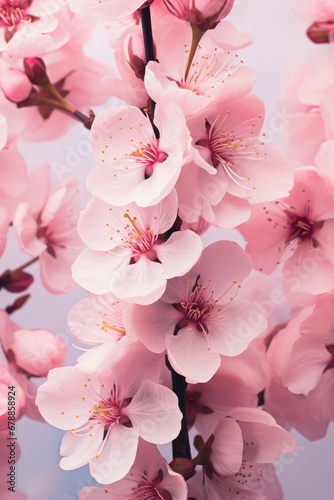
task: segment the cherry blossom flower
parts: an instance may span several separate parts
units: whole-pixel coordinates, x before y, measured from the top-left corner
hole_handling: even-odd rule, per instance
[[[18,329],[13,332],[10,339],[6,338],[7,342],[3,346],[6,352],[11,351],[15,357],[15,364],[30,375],[37,377],[46,377],[50,369],[57,367],[62,366],[64,362],[66,353],[65,345],[57,336],[46,330],[26,330]]]
[[[26,74],[18,70],[13,69],[4,72],[1,76],[1,87],[7,99],[13,102],[17,103],[24,100],[28,98],[32,90],[32,85]]]
[[[301,336],[301,325],[307,324],[310,314],[312,317],[313,305],[299,310],[291,317],[287,325],[279,330],[271,341],[267,353],[268,361],[271,369],[271,373],[267,378],[267,383],[265,389],[265,402],[264,409],[270,413],[277,421],[281,425],[288,429],[293,427],[300,433],[305,436],[310,440],[320,439],[326,435],[330,417],[319,414],[324,405],[318,401],[314,401],[317,391],[312,390],[308,393],[302,393],[296,394],[290,391],[287,387],[283,385],[283,379],[287,374],[286,369],[287,363],[291,355],[293,346]],[[330,376],[332,370],[328,370]],[[309,376],[306,380],[310,380]]]
[[[35,330],[22,330],[19,325],[13,322],[8,314],[4,311],[0,309],[0,342],[8,362],[8,366],[3,372],[4,375],[8,370],[8,385],[16,385],[19,402],[17,416],[18,419],[24,414],[30,418],[39,421],[44,421],[41,416],[37,408],[35,403],[37,388],[31,377],[34,376],[46,376],[49,368],[59,366],[63,364],[65,356],[65,347],[61,340],[50,332]],[[42,352],[38,349],[36,352],[36,347],[41,347],[41,344],[43,348]],[[36,339],[39,343],[35,343]]]
[[[112,483],[121,479],[128,473],[135,460],[139,437],[153,444],[167,443],[176,437],[180,431],[182,414],[179,409],[176,395],[169,389],[157,383],[160,371],[161,357],[150,353],[139,343],[133,343],[128,348],[123,358],[116,363],[112,371],[108,371],[98,377],[89,376],[77,368],[68,367],[51,370],[47,382],[39,388],[36,402],[44,418],[54,426],[67,430],[61,445],[61,453],[64,457],[59,464],[66,470],[77,468],[89,462],[91,475],[98,481],[104,484]]]
[[[199,115],[188,122],[194,145],[193,158],[196,163],[210,173],[215,175],[218,169],[224,169],[226,192],[241,198],[246,198],[252,203],[257,203],[263,201],[269,201],[288,195],[293,183],[292,168],[287,158],[276,149],[265,145],[263,141],[265,134],[261,134],[264,117],[264,103],[254,95],[249,95],[229,105],[217,103],[213,110],[207,109],[203,115]]]
[[[194,425],[201,434],[206,435],[212,430],[231,408],[238,407],[252,407],[256,408],[258,405],[258,394],[265,388],[268,375],[267,367],[263,359],[266,355],[258,349],[253,347],[257,340],[254,340],[245,352],[235,357],[222,356],[220,367],[211,379],[204,384],[189,384],[186,391],[187,403],[187,409],[186,413],[187,417],[188,428]]]
[[[182,476],[172,471],[157,449],[154,445],[146,442],[139,438],[137,453],[135,460],[128,474],[122,479],[110,485],[106,485],[102,488],[88,487],[83,488],[79,493],[79,500],[100,500],[104,499],[123,500],[130,498],[160,499],[167,498],[170,500],[184,500],[187,496],[187,488],[186,483]]]
[[[1,0],[0,5],[0,51],[7,51],[11,56],[18,57],[22,57],[35,56],[53,51],[57,49],[69,40],[69,32],[62,23],[60,15],[66,3],[62,0],[49,4],[42,0]]]
[[[191,22],[197,26],[201,31],[205,31],[208,29],[213,29],[219,21],[227,16],[232,9],[235,0],[221,0],[217,2],[216,0],[178,0],[174,1],[168,0],[162,0],[169,11],[177,17]]]
[[[134,338],[130,329],[127,333],[124,323],[124,311],[126,307],[126,303],[119,300],[111,294],[101,296],[96,296],[92,295],[76,303],[68,313],[67,322],[70,332],[77,337],[80,342],[93,346],[93,347],[78,358],[78,365],[81,370],[88,372],[97,372],[102,371],[111,366],[122,352],[121,346]]]
[[[26,201],[21,202],[17,207],[13,221],[13,225],[16,232],[21,249],[33,257],[39,257],[41,277],[44,285],[51,293],[63,293],[70,290],[74,285],[71,278],[70,267],[75,257],[82,248],[82,244],[76,230],[76,220],[78,212],[76,204],[78,191],[76,182],[72,180],[60,185],[50,194],[50,173],[48,167],[42,166],[31,174],[28,188],[23,197]],[[35,185],[39,185],[39,191],[37,195]]]
[[[266,476],[271,468],[269,464],[273,463],[282,453],[292,452],[295,447],[295,439],[285,430],[277,425],[273,417],[264,411],[252,408],[234,408],[218,424],[210,439],[211,445],[211,456],[204,466],[204,483],[205,499],[216,500],[222,499],[222,493],[226,499],[231,500],[235,498],[261,500],[275,498],[279,499],[283,498],[278,481],[273,484],[274,474],[270,483],[266,485]]]
[[[295,174],[295,183],[289,197],[264,205],[254,206],[250,220],[239,228],[247,240],[246,251],[252,256],[255,268],[269,274],[283,261],[283,274],[285,287],[295,293],[308,294],[313,296],[326,292],[334,287],[334,274],[332,244],[332,229],[334,213],[332,188],[326,178],[321,176],[314,167],[305,167],[297,170]]]
[[[75,23],[71,28],[73,38],[60,49],[43,57],[50,81],[62,97],[74,108],[87,114],[92,106],[104,104],[110,97],[110,89],[111,67],[93,59],[83,52],[82,34],[78,33],[78,28],[82,29],[82,24]],[[11,103],[9,108],[7,102],[0,102],[0,111],[20,124],[20,129],[15,133],[19,139],[30,141],[37,141],[54,140],[63,135],[76,124],[76,119],[47,105],[31,105],[35,102],[33,97],[27,99],[19,104],[25,107],[15,108]],[[13,60],[9,58],[0,60],[2,90],[8,98],[16,101],[19,96],[23,97],[28,92],[29,84],[23,69],[22,60]],[[82,148],[88,156],[90,147],[88,143]],[[62,169],[67,173],[72,165],[65,164]],[[33,87],[33,93],[41,90],[37,87]],[[21,87],[16,88],[21,81]],[[89,34],[89,26],[86,33]],[[59,167],[60,173],[63,173]]]
[[[291,351],[285,359],[282,372],[282,383],[294,394],[308,394],[308,402],[313,418],[319,421],[328,421],[334,419],[334,407],[332,403],[332,395],[334,380],[334,344],[333,325],[334,321],[333,308],[334,296],[330,293],[320,297],[310,315],[299,324],[298,337],[294,336],[294,342],[291,342]],[[288,330],[284,333],[288,335]]]
[[[177,199],[175,191],[173,191],[157,205],[145,208],[137,207],[134,203],[119,207],[111,206],[93,198],[81,215],[78,226],[79,233],[89,247],[80,254],[72,268],[74,280],[81,286],[96,294],[112,293],[122,300],[144,304],[151,303],[160,298],[166,287],[167,279],[185,274],[200,257],[202,246],[200,237],[190,230],[174,232],[166,241],[162,235],[173,226],[177,213]]]
[[[151,122],[139,109],[131,106],[115,106],[99,113],[93,123],[91,135],[92,147],[99,163],[88,176],[87,183],[88,190],[95,196],[112,205],[122,205],[133,202],[144,207],[153,205],[157,203],[170,193],[180,173],[188,140],[188,134],[183,114],[177,106],[168,106],[162,105],[156,107],[155,118],[155,125],[159,129],[160,139],[156,138]]]
[[[247,221],[250,215],[249,203],[274,200],[287,195],[293,184],[293,163],[271,146],[265,145],[260,134],[264,116],[263,103],[254,96],[250,95],[233,103],[228,107],[223,103],[205,111],[188,120],[188,124],[193,140],[192,156],[195,163],[189,163],[184,166],[176,186],[179,199],[181,219],[194,224],[200,215],[209,223],[222,228],[230,228]]]
[[[159,62],[151,61],[147,64],[144,82],[148,93],[155,102],[174,103],[179,106],[187,117],[198,113],[211,103],[218,100],[229,103],[242,97],[250,92],[254,84],[254,72],[249,68],[243,67],[238,55],[217,48],[210,37],[208,32],[204,35],[196,51],[188,72],[187,68],[192,37],[190,27],[180,21],[164,25],[157,54]]]
[[[332,49],[310,60],[296,65],[286,79],[281,98],[278,103],[279,113],[277,117],[288,140],[288,154],[301,164],[300,166],[312,164],[322,142],[334,137],[333,116],[331,102],[332,102],[334,89],[333,53]],[[316,67],[317,71],[312,70]]]
[[[170,280],[167,285],[166,291],[159,301],[149,306],[143,307],[136,305],[129,311],[131,327],[148,349],[158,353],[167,351],[169,360],[174,369],[192,382],[207,382],[219,368],[221,361],[220,354],[228,356],[236,356],[246,349],[250,341],[266,328],[266,320],[262,314],[254,310],[251,303],[245,300],[238,301],[237,296],[241,281],[248,275],[252,267],[251,262],[242,249],[235,242],[221,241],[212,244],[204,250],[198,263],[183,277]]]

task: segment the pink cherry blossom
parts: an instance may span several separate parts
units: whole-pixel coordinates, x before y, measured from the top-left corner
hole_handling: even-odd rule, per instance
[[[6,72],[1,75],[1,87],[7,99],[13,102],[19,102],[24,100],[28,98],[30,94],[32,89],[32,85],[26,74],[21,71],[15,70],[14,69]]]
[[[267,413],[261,410],[250,408],[234,408],[218,424],[211,438],[212,442],[210,459],[204,467],[204,482],[205,500],[220,500],[223,492],[225,499],[231,500],[235,498],[261,500],[276,498],[283,499],[277,479],[269,488],[266,482],[266,476],[268,472],[268,466],[278,458],[280,454],[293,451],[295,447],[295,440],[289,433],[276,424],[275,420]]]
[[[137,453],[135,460],[128,474],[122,479],[110,485],[106,485],[102,488],[88,487],[83,488],[79,493],[79,500],[124,500],[130,498],[134,495],[139,498],[152,499],[158,499],[167,498],[170,500],[184,500],[187,496],[187,488],[185,480],[178,474],[172,471],[157,449],[155,445],[146,442],[139,438]]]
[[[179,18],[189,21],[199,26],[199,29],[204,30],[215,27],[215,23],[226,17],[232,9],[235,0],[178,0],[174,1],[168,0],[163,0],[164,4],[170,12]]]
[[[209,104],[218,100],[229,103],[242,97],[250,92],[254,83],[254,75],[252,70],[243,66],[237,55],[219,48],[215,45],[208,32],[203,37],[197,49],[187,75],[186,73],[192,36],[190,27],[182,22],[175,22],[165,25],[159,43],[157,54],[159,62],[151,61],[147,64],[145,75],[145,86],[150,97],[158,103],[175,103],[181,108],[186,116],[191,116],[198,113]]]
[[[126,303],[116,299],[111,293],[103,296],[90,296],[81,300],[72,307],[68,314],[67,323],[70,331],[81,343],[94,346],[78,358],[78,365],[83,371],[90,372],[102,371],[111,366],[122,352],[120,346],[125,344],[129,340],[133,339],[133,335],[131,329],[127,332],[125,327],[123,318],[126,306]]]
[[[245,350],[250,342],[266,327],[266,321],[262,314],[254,311],[251,302],[244,300],[238,301],[237,295],[242,281],[251,271],[251,262],[243,250],[234,242],[221,241],[212,244],[204,250],[198,263],[183,277],[170,280],[167,285],[166,292],[157,303],[144,307],[135,305],[130,312],[129,322],[140,340],[151,350],[158,353],[167,350],[169,360],[174,369],[192,382],[207,382],[217,371],[221,362],[220,354],[228,356],[236,356]]]
[[[93,124],[91,135],[92,146],[99,163],[91,172],[87,180],[87,187],[92,194],[106,202],[115,205],[123,205],[127,203],[135,202],[140,206],[150,206],[159,202],[172,190],[180,173],[184,158],[188,135],[184,117],[179,107],[162,105],[156,107],[155,124],[159,130],[160,138],[156,138],[151,122],[139,109],[131,106],[115,106],[98,114]]]
[[[221,418],[233,407],[252,407],[256,408],[258,404],[258,394],[265,388],[267,380],[268,374],[265,363],[263,359],[265,354],[261,353],[259,349],[254,348],[255,339],[244,353],[234,357],[221,356],[221,366],[213,377],[205,384],[189,384],[186,391],[187,401],[187,416],[188,428],[194,425],[201,434],[206,435],[211,432],[212,428],[216,426]]]
[[[282,382],[294,394],[308,394],[308,403],[312,410],[312,416],[320,421],[334,419],[334,409],[331,396],[334,382],[334,349],[333,322],[334,324],[333,308],[334,294],[324,294],[317,302],[312,313],[300,324],[298,338],[293,342],[291,351],[285,361],[282,372]]]
[[[78,191],[76,182],[72,180],[57,186],[50,195],[50,171],[44,166],[34,171],[30,178],[30,184],[23,196],[26,200],[18,205],[13,222],[14,227],[22,250],[32,256],[39,258],[41,276],[44,286],[52,293],[63,293],[69,290],[74,286],[70,272],[70,267],[82,246],[75,226],[78,213],[77,206],[77,197]],[[36,181],[40,187],[38,196],[35,191]]]
[[[217,103],[214,109],[208,110],[187,122],[192,136],[194,149],[192,150],[194,162],[214,175],[220,169],[224,170],[225,191],[234,196],[247,199],[252,203],[257,203],[261,201],[270,201],[287,195],[293,184],[292,173],[292,168],[287,158],[272,147],[265,146],[263,140],[265,134],[261,134],[264,117],[264,103],[254,95],[249,95],[229,105]]]
[[[252,256],[254,265],[257,269],[266,273],[271,273],[279,263],[284,262],[283,270],[284,284],[291,291],[315,296],[328,291],[334,287],[334,279],[332,229],[334,213],[332,189],[326,178],[321,176],[313,167],[305,167],[297,170],[295,174],[295,183],[289,197],[264,205],[253,206],[251,219],[239,228],[247,241],[246,251]]]
[[[60,47],[69,40],[69,33],[61,21],[61,12],[65,12],[63,0],[56,2],[51,5],[42,0],[1,0],[0,7],[0,51],[7,51],[11,56],[20,57],[35,56],[53,51]]]
[[[223,103],[187,121],[193,140],[192,157],[197,166],[192,163],[185,165],[176,185],[179,198],[181,218],[190,223],[196,222],[199,216],[203,217],[207,222],[222,228],[231,228],[248,220],[250,213],[249,203],[274,200],[278,197],[287,196],[293,181],[293,163],[271,146],[265,144],[260,136],[264,110],[263,103],[254,96],[250,95],[227,106]]]
[[[280,110],[278,118],[282,128],[288,139],[288,153],[302,165],[313,164],[315,156],[322,142],[334,137],[334,131],[332,118],[331,105],[333,94],[334,75],[333,66],[333,51],[329,50],[312,59],[299,64],[288,74],[278,106]],[[317,70],[313,71],[316,66]]]
[[[108,205],[100,200],[92,199],[81,215],[78,226],[79,233],[89,247],[82,252],[72,267],[73,277],[76,282],[93,293],[102,294],[111,292],[119,298],[131,302],[146,304],[151,303],[160,298],[166,287],[167,279],[185,274],[200,257],[202,246],[200,237],[190,230],[174,232],[166,241],[162,235],[173,226],[177,213],[177,198],[174,190],[157,205],[145,208],[137,207],[134,203],[118,207]]]
[[[19,330],[14,331],[11,339],[8,339],[7,349],[9,349],[14,353],[16,365],[32,376],[46,377],[50,369],[63,365],[65,359],[66,351],[64,343],[55,335],[48,331],[44,330]]]
[[[182,415],[179,409],[176,395],[169,389],[155,382],[159,378],[161,357],[148,352],[140,343],[133,343],[128,348],[123,359],[116,363],[112,371],[108,371],[98,377],[90,376],[74,367],[68,367],[52,370],[49,374],[48,381],[39,388],[36,402],[44,418],[53,425],[68,431],[64,436],[61,447],[62,460],[60,464],[63,469],[74,469],[89,462],[91,475],[101,483],[108,484],[122,479],[129,471],[134,462],[137,450],[139,436],[150,443],[159,444],[167,443],[179,434]]]
[[[329,420],[328,416],[319,418],[318,408],[324,406],[313,402],[311,397],[313,390],[307,394],[295,394],[290,391],[283,384],[282,378],[294,344],[300,337],[301,324],[309,317],[313,310],[313,306],[301,309],[294,314],[286,326],[278,331],[271,341],[267,353],[268,360],[272,373],[268,375],[265,391],[265,402],[264,409],[274,416],[278,423],[288,429],[293,427],[310,440],[320,439],[326,435]]]
[[[73,27],[71,23],[71,30],[73,37],[64,47],[43,57],[50,81],[71,106],[87,115],[92,106],[104,104],[110,97],[110,88],[111,68],[102,62],[96,61],[84,53],[80,43],[82,35],[78,33],[78,28],[82,29],[82,24],[77,22]],[[63,135],[76,124],[76,119],[48,106],[27,105],[34,99],[28,99],[26,103],[27,107],[17,108],[11,104],[9,109],[6,101],[3,105],[0,100],[0,111],[14,119],[21,125],[16,135],[21,139],[31,141],[38,141],[53,140]],[[28,85],[22,74],[23,66],[21,60],[8,59],[0,61],[2,73],[2,84],[3,92],[10,98],[20,95],[12,86],[9,90],[8,74],[14,73],[16,75],[15,86],[22,79],[22,86],[19,92],[27,91]],[[66,172],[70,170],[69,165],[63,167]],[[89,26],[87,27],[87,36],[90,32]],[[89,144],[87,144],[85,150],[89,149]],[[35,86],[33,91],[39,91]],[[17,77],[19,72],[22,78]]]

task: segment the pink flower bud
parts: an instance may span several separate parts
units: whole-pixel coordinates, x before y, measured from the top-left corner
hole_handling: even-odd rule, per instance
[[[163,0],[166,7],[172,14],[181,19],[188,21],[197,26],[199,30],[204,32],[215,27],[219,21],[226,17],[230,12],[234,4],[234,0],[176,0],[172,2],[169,0]]]
[[[12,341],[10,349],[14,352],[16,365],[21,368],[31,375],[41,377],[47,376],[50,369],[63,365],[65,359],[66,351],[64,343],[55,335],[48,331],[44,330],[16,330],[12,335]]]
[[[191,6],[190,18],[190,22],[196,26],[198,30],[204,32],[211,29],[215,28],[219,21],[225,18],[230,12],[234,4],[234,0],[190,0]]]
[[[308,28],[307,33],[308,38],[313,42],[317,44],[329,43],[333,41],[334,37],[334,21],[329,21],[327,22],[315,22]]]
[[[35,57],[25,58],[23,62],[24,64],[24,69],[27,76],[32,83],[38,85],[43,85],[49,81],[46,71],[46,67],[44,62],[41,58]]]
[[[1,74],[1,86],[6,98],[13,102],[19,102],[24,100],[28,98],[30,94],[32,89],[32,85],[28,78],[26,74],[21,71],[17,70],[9,70]]]
[[[0,277],[0,289],[3,288],[10,292],[15,293],[19,293],[27,289],[33,283],[34,279],[31,274],[21,270],[6,270]]]
[[[208,18],[212,17],[217,16],[215,20],[220,21],[228,15],[232,9],[235,0],[190,0],[191,10],[195,9],[199,11],[204,18]]]

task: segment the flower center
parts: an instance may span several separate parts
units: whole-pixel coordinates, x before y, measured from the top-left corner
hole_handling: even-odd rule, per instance
[[[129,248],[130,247],[133,253],[133,258],[136,262],[142,253],[144,253],[152,260],[156,259],[156,254],[152,247],[157,238],[157,237],[150,228],[151,227],[147,226],[146,230],[142,229],[137,222],[137,217],[131,217],[127,211],[124,215],[124,218],[128,219],[130,224],[125,225],[125,229],[128,230],[132,225],[132,230],[128,232],[129,239],[124,240],[122,237],[122,242],[126,244]]]
[[[289,236],[286,243],[290,243],[294,240],[297,240],[299,244],[312,237],[314,223],[309,220],[307,216],[300,216],[293,214],[288,213],[290,219],[289,223],[290,229]]]
[[[137,163],[139,161],[144,169],[145,174],[145,178],[149,178],[153,173],[156,163],[161,163],[165,161],[168,156],[165,152],[159,150],[158,143],[158,139],[156,144],[152,144],[148,143],[145,145],[140,145],[134,152],[129,155],[130,156],[137,159]]]
[[[121,409],[119,405],[114,402],[110,397],[109,399],[100,401],[99,403],[95,404],[91,412],[91,419],[97,420],[103,424],[107,427],[119,421],[121,414]]]
[[[9,0],[0,6],[0,26],[5,26],[9,32],[13,31],[19,23],[29,23],[33,21],[33,17],[26,13],[24,8],[20,7],[20,3],[13,0]]]
[[[214,307],[217,301],[212,296],[214,292],[208,293],[207,286],[199,284],[200,275],[198,275],[196,279],[195,283],[191,290],[188,291],[186,300],[180,302],[181,306],[184,311],[185,317],[189,322],[193,322],[197,323],[199,329],[207,334],[207,328],[204,322],[205,318],[206,319],[210,316],[210,312]],[[190,283],[190,279],[188,282],[188,288]]]
[[[262,118],[259,114],[256,119],[247,120],[243,123],[238,123],[238,121],[231,116],[230,112],[226,112],[225,115],[217,115],[212,124],[205,118],[205,125],[206,137],[197,141],[196,145],[204,147],[209,149],[211,154],[211,163],[215,168],[222,167],[229,179],[240,187],[248,190],[253,188],[249,185],[250,177],[240,175],[239,161],[245,159],[250,159],[255,160],[263,158],[267,153],[261,154],[260,149],[264,144],[264,142],[258,142],[257,135],[253,132],[256,125],[255,121]]]
[[[203,53],[202,45],[198,45],[194,58],[190,66],[188,74],[180,82],[176,82],[180,88],[191,90],[193,92],[198,95],[205,95],[210,96],[215,88],[219,87],[239,68],[232,63],[232,57],[229,53],[225,54],[219,54],[216,48],[215,48],[212,54]],[[189,51],[186,44],[185,49],[185,54],[188,58]]]
[[[162,482],[163,478],[163,472],[160,468],[156,477],[151,481],[144,472],[142,479],[138,484],[137,487],[132,488],[132,497],[130,498],[135,498],[139,500],[172,500],[171,494],[167,491],[163,489],[158,488],[158,485]]]
[[[135,488],[132,489],[132,498],[139,500],[159,500],[164,498],[165,497],[161,496],[157,488],[154,484],[153,484],[149,482],[141,484],[140,484]]]

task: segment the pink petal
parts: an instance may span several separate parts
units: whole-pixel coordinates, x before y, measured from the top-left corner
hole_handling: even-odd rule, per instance
[[[124,411],[131,421],[133,426],[138,432],[141,438],[151,443],[158,444],[164,444],[176,438],[180,431],[181,425],[182,414],[179,409],[177,396],[168,388],[148,380],[143,380],[138,391],[133,398],[130,404],[126,407]]]
[[[128,428],[122,425],[116,424],[110,428],[109,435],[106,437],[103,448],[98,457],[94,456],[89,462],[91,475],[99,482],[103,484],[110,484],[123,478],[129,471],[135,459],[138,443],[138,431],[132,428]]]
[[[294,344],[288,360],[282,375],[282,382],[292,392],[298,394],[307,392],[315,388],[319,382],[324,371],[331,359],[331,355],[327,350],[324,344],[324,339],[315,333],[313,335],[309,334],[302,335]]]
[[[244,223],[249,219],[251,211],[248,201],[234,196],[229,193],[226,193],[222,200],[215,206],[212,207],[213,212],[214,216],[213,225],[225,229],[229,229],[234,228],[240,224]]]
[[[181,276],[188,272],[198,260],[202,251],[202,243],[201,239],[197,234],[190,230],[174,232],[167,241],[167,242],[154,247],[158,258],[162,264],[163,268],[163,272],[162,276],[167,279],[177,276]],[[176,255],[178,259],[174,259]]]
[[[171,364],[176,371],[187,378],[189,382],[193,383],[198,382],[206,382],[211,379],[218,369],[220,365],[221,361],[219,354],[214,351],[210,351],[208,347],[208,342],[204,335],[194,329],[190,332],[190,327],[181,329],[175,337],[170,335],[166,337],[166,345],[168,354],[168,358]]]
[[[227,417],[220,420],[214,432],[214,440],[212,446],[212,454],[210,458],[215,470],[220,474],[225,476],[234,474],[238,472],[242,464],[243,452],[243,437],[239,424],[232,418]]]
[[[184,315],[170,305],[162,301],[158,301],[151,305],[143,306],[135,305],[125,313],[128,323],[140,340],[147,348],[153,352],[158,353],[164,352],[166,348],[165,340],[167,335],[172,335],[177,324]]]
[[[124,252],[123,249],[116,249],[112,251],[112,254],[96,251],[86,248],[77,258],[72,267],[72,277],[78,284],[87,290],[100,295],[108,293],[112,291],[111,278],[117,269],[124,265],[128,258],[128,251]]]
[[[144,254],[136,263],[128,265],[118,270],[115,270],[110,278],[110,289],[117,297],[128,302],[145,305],[150,304],[159,299],[164,292],[166,287],[166,279],[162,278],[163,269],[161,264],[150,260]]]
[[[47,247],[42,241],[37,238],[38,225],[33,216],[31,212],[30,206],[26,203],[21,203],[17,207],[13,222],[14,227],[16,232],[21,249],[32,256],[39,256]]]
[[[71,432],[67,432],[64,436],[61,444],[60,453],[63,457],[60,462],[60,467],[65,470],[73,470],[86,464],[95,456],[101,445],[103,437],[103,427],[95,425],[91,433],[87,432],[79,436],[76,435]]]
[[[131,171],[131,175],[123,176],[119,175],[111,168],[106,165],[108,164],[96,165],[88,176],[87,179],[87,188],[93,195],[107,203],[118,206],[130,203],[134,200],[133,191],[138,184],[143,181],[144,174],[139,168]]]
[[[72,428],[76,428],[88,421],[89,415],[90,403],[85,399],[81,399],[88,389],[84,388],[87,381],[87,375],[74,367],[70,366],[68,367],[57,368],[50,371],[46,382],[38,388],[36,403],[43,417],[52,425],[61,429],[67,430]]]
[[[236,297],[235,302],[225,309],[222,307],[222,320],[209,326],[208,341],[211,347],[223,355],[228,356],[236,356],[245,351],[251,341],[266,329],[267,323],[265,316],[249,302],[245,300],[239,301]]]

